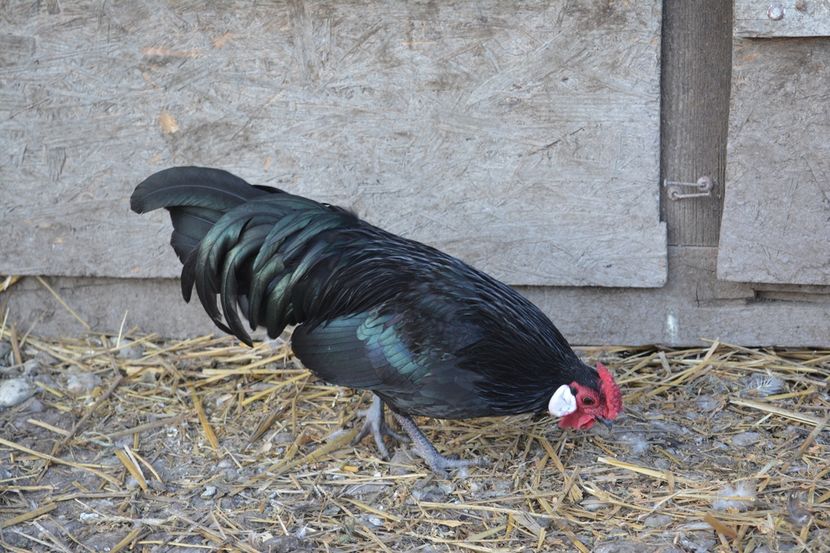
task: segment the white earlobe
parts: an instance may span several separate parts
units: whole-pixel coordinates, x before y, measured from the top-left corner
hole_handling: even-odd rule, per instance
[[[556,417],[560,417],[568,415],[576,411],[576,400],[572,393],[568,385],[561,385],[552,396],[549,402],[549,411],[552,416]]]

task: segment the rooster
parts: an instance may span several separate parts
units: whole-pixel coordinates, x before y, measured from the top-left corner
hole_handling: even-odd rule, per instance
[[[242,319],[253,329],[264,327],[273,339],[289,325],[295,325],[291,341],[294,353],[310,371],[331,384],[372,391],[374,398],[354,443],[371,434],[382,456],[389,457],[383,438],[404,439],[385,424],[384,407],[388,406],[420,457],[437,473],[476,462],[442,456],[414,423],[413,416],[453,419],[550,411],[562,428],[588,429],[597,421],[609,424],[622,410],[621,392],[607,368],[598,363],[595,369],[581,361],[551,321],[536,306],[508,286],[442,251],[377,228],[345,209],[287,193],[271,187],[251,185],[224,170],[195,167],[176,167],[157,172],[138,185],[131,197],[131,209],[140,214],[164,207],[169,211],[174,228],[171,243],[182,264],[181,283],[183,298],[189,302],[194,286],[205,311],[219,328],[251,346],[252,341]]]

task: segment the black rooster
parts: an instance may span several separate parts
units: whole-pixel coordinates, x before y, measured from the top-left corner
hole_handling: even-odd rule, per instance
[[[383,435],[399,438],[384,422],[383,405],[388,405],[422,457],[435,472],[472,463],[441,456],[410,418],[415,415],[450,419],[538,412],[548,408],[563,428],[590,428],[596,419],[608,423],[622,410],[621,393],[607,369],[599,363],[596,370],[581,362],[549,319],[534,305],[505,284],[432,247],[391,234],[365,222],[344,209],[262,186],[253,186],[223,170],[193,167],[179,167],[160,171],[139,184],[131,198],[131,210],[141,214],[164,206],[170,213],[174,228],[171,243],[183,265],[181,282],[184,299],[189,302],[194,284],[202,305],[218,327],[250,345],[251,341],[239,312],[253,329],[263,325],[273,339],[288,325],[296,325],[292,339],[293,352],[314,374],[333,384],[372,391],[376,396],[357,441],[371,432],[382,455],[387,456]]]

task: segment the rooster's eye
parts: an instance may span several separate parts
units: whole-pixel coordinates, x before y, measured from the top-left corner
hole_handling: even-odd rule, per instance
[[[594,400],[593,399],[589,397],[585,397],[584,399],[583,397],[583,404],[586,405],[592,405],[594,404]]]

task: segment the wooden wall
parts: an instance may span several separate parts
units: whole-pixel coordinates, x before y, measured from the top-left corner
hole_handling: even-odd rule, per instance
[[[542,307],[572,342],[584,344],[696,344],[706,338],[748,345],[830,346],[830,291],[827,287],[735,282],[716,278],[724,195],[729,185],[726,175],[733,36],[732,3],[715,0],[699,2],[665,2],[662,19],[661,76],[661,133],[660,160],[661,178],[693,181],[704,174],[713,177],[717,187],[709,198],[671,201],[661,192],[661,216],[668,228],[668,283],[656,290],[613,287],[524,286],[519,289]],[[178,307],[177,281],[166,279],[140,280],[62,277],[49,279],[59,294],[96,328],[116,328],[127,309],[129,323],[170,335],[188,335],[212,330],[197,306]],[[34,323],[39,331],[64,333],[84,330],[82,325],[70,315],[37,282],[27,279],[16,285],[10,299],[12,318],[25,328]]]
[[[176,276],[180,266],[167,245],[170,228],[161,212],[140,218],[127,212],[129,193],[149,173],[175,164],[224,167],[256,184],[267,184],[352,209],[376,225],[450,252],[512,284],[658,287],[666,281],[666,229],[659,219],[660,1],[642,0],[637,9],[606,0],[516,2],[455,0],[438,2],[328,1],[192,3],[153,0],[137,3],[65,2],[53,13],[39,3],[6,4],[1,30],[8,47],[0,118],[0,145],[6,157],[0,168],[0,214],[6,221],[6,240],[0,241],[0,273],[147,278]]]

